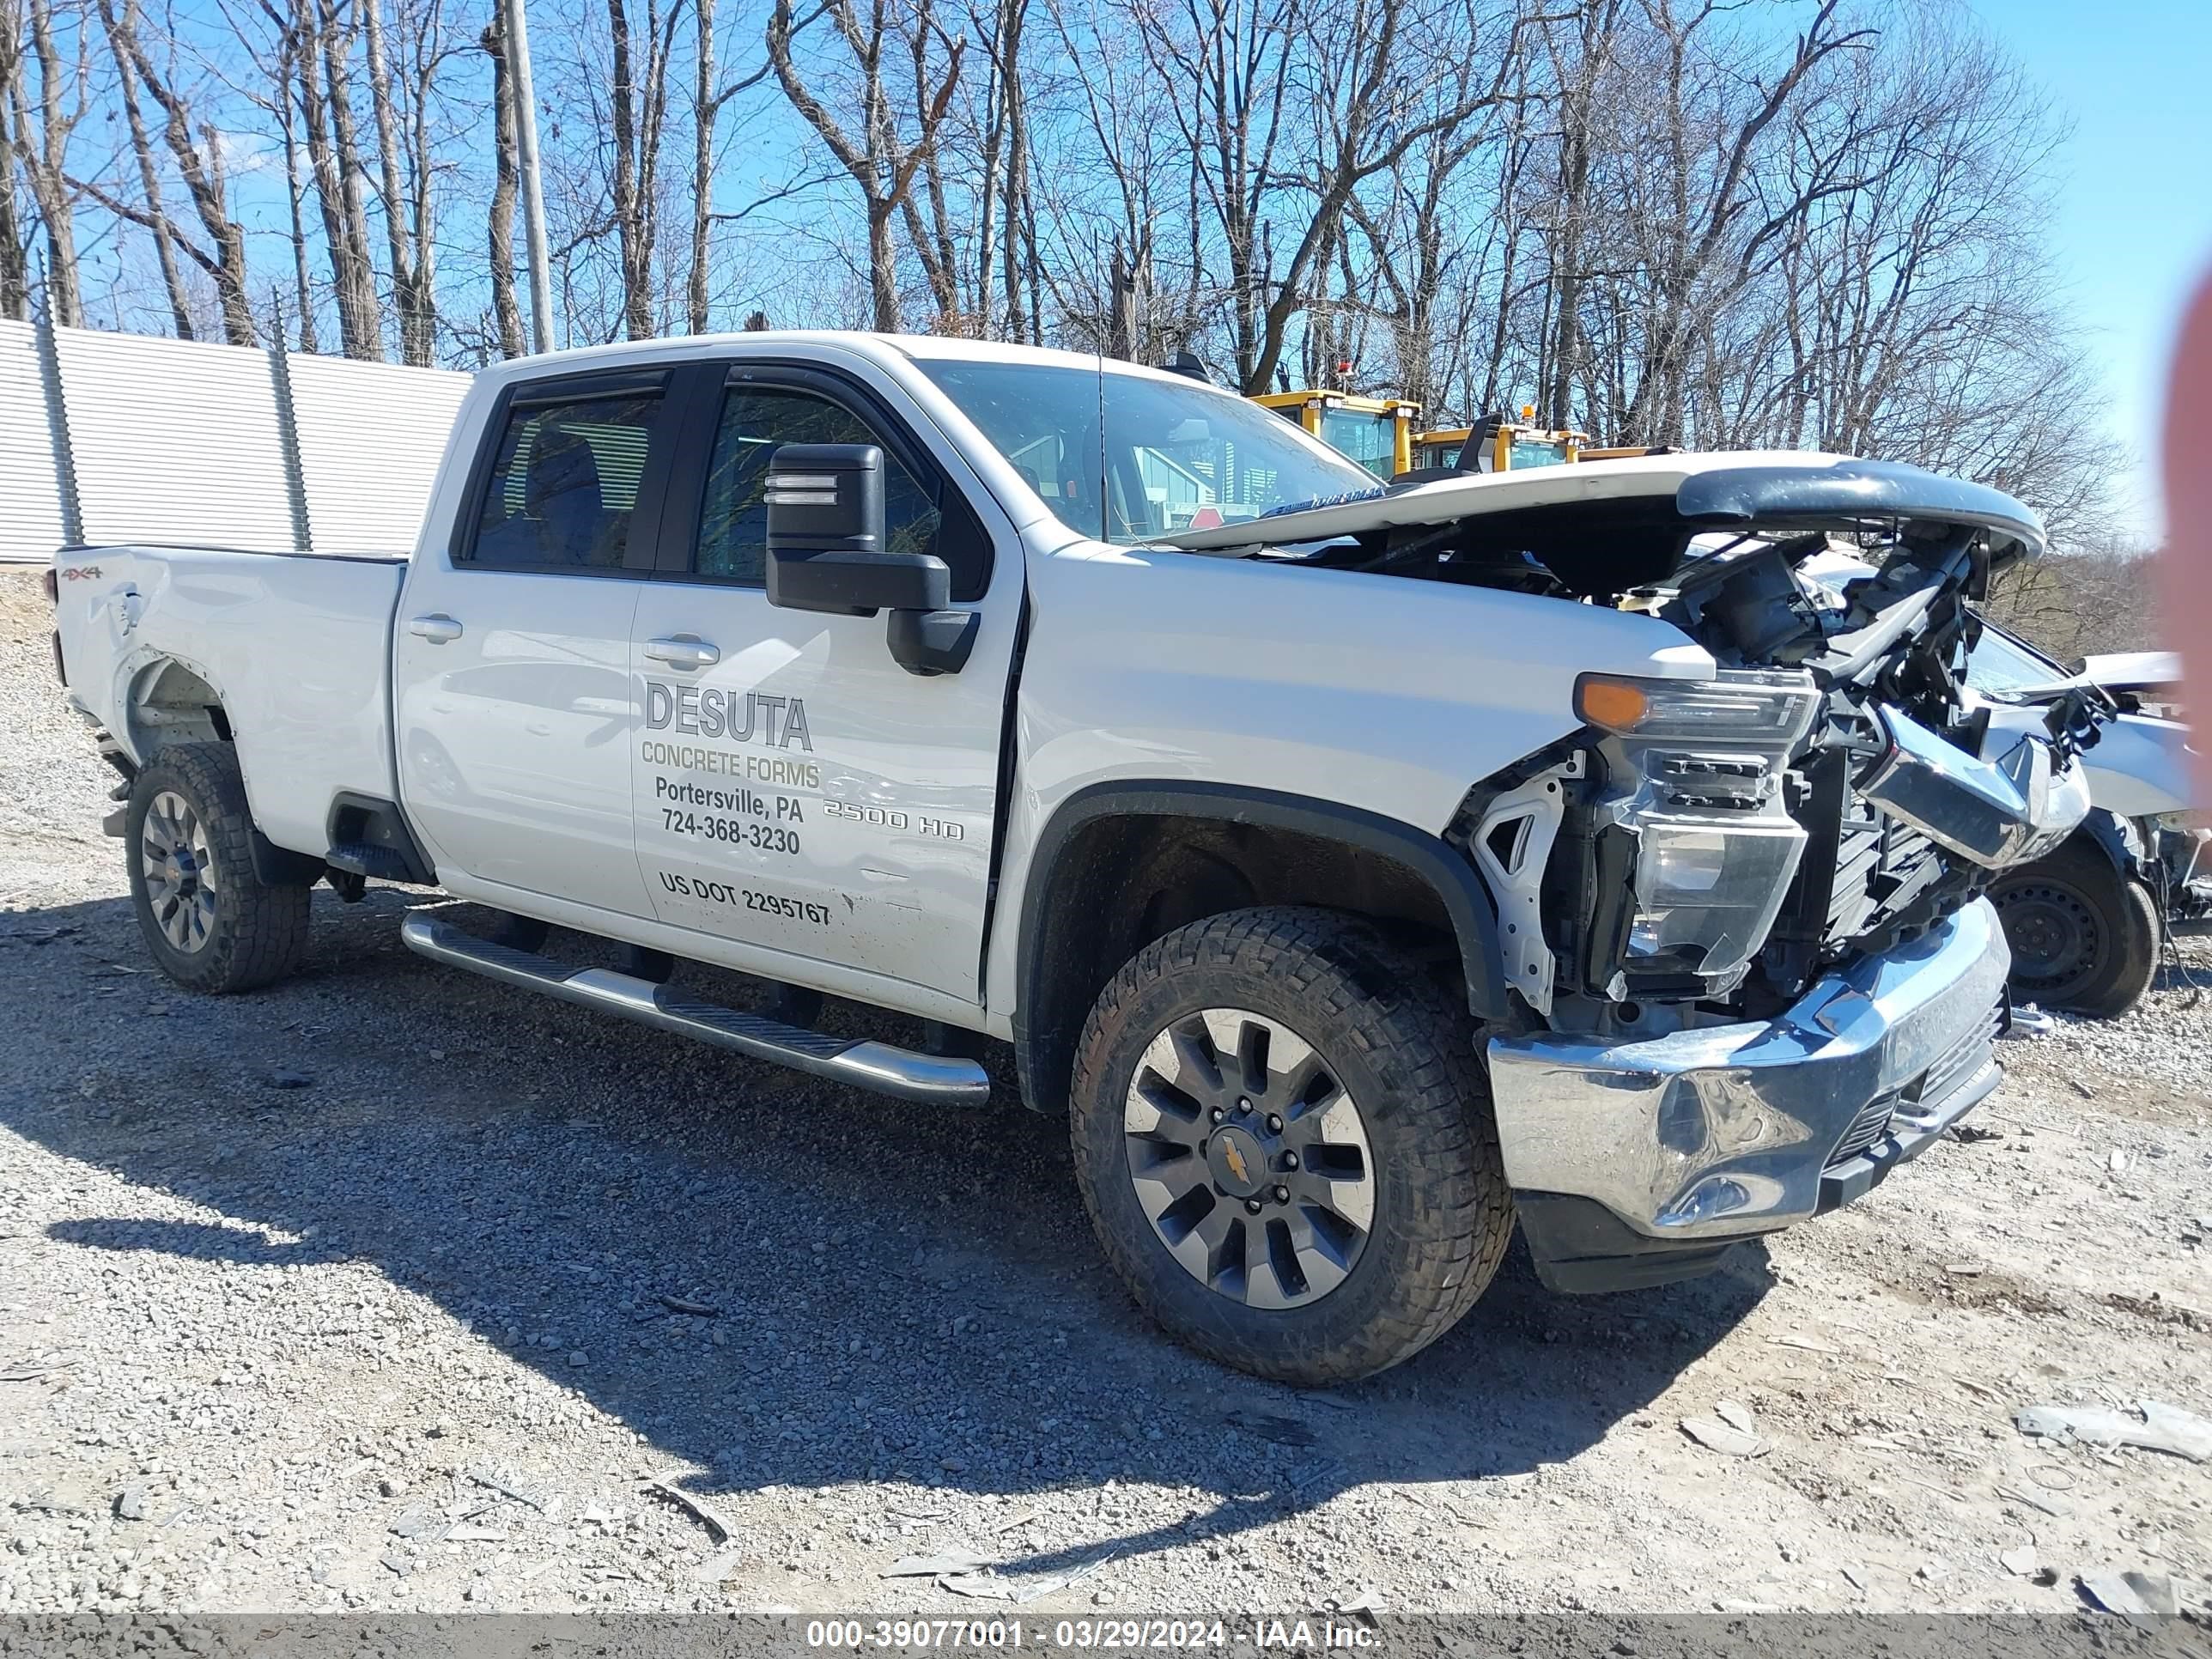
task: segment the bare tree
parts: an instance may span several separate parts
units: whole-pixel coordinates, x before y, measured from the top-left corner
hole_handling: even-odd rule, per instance
[[[514,83],[507,62],[505,34],[496,12],[482,33],[479,45],[491,64],[495,137],[495,184],[487,218],[489,271],[500,354],[504,359],[524,356],[526,349],[514,280],[514,225],[519,181],[517,123]]]
[[[787,97],[861,192],[866,227],[870,289],[876,329],[896,332],[900,323],[894,216],[909,210],[908,196],[917,171],[934,149],[959,79],[965,39],[948,42],[940,70],[932,72],[926,44],[933,37],[942,40],[927,0],[917,0],[921,9],[901,19],[892,9],[907,0],[867,0],[865,16],[853,0],[824,0],[813,16],[826,15],[857,70],[860,81],[856,138],[810,86],[795,61],[792,46],[799,28],[789,0],[775,0],[765,35],[769,60]],[[917,114],[911,134],[902,135],[890,100],[885,53],[901,42],[901,21],[914,72]],[[915,237],[917,249],[930,258],[927,235]],[[942,307],[942,276],[931,281]]]
[[[349,65],[353,40],[353,27],[343,21],[337,0],[292,0],[289,17],[275,10],[275,0],[262,0],[280,28],[287,30],[301,69],[296,83],[301,124],[331,271],[342,353],[349,358],[380,360],[384,356],[362,183],[362,170],[351,104]]]
[[[243,227],[231,216],[222,137],[213,123],[199,123],[197,134],[191,99],[168,68],[157,62],[144,40],[133,0],[98,0],[100,15],[117,58],[160,112],[163,140],[199,224],[200,240],[194,240],[162,207],[149,157],[143,160],[149,198],[143,204],[129,203],[90,180],[75,182],[114,214],[149,229],[164,249],[173,246],[196,264],[214,283],[228,343],[246,346],[258,343],[258,332],[247,296],[247,267]],[[183,290],[173,283],[170,295],[180,318],[184,318]]]
[[[281,131],[285,162],[289,237],[292,255],[299,350],[313,354],[319,349],[313,292],[308,257],[304,204],[307,187],[302,175],[303,156],[299,133],[299,106],[294,92],[301,70],[295,36],[288,29],[282,33],[270,103]]]
[[[31,316],[31,274],[22,245],[22,225],[15,216],[15,110],[22,102],[22,9],[16,0],[0,0],[0,318],[18,324]]]
[[[437,249],[434,234],[432,128],[435,82],[448,54],[441,0],[401,0],[398,15],[402,33],[403,73],[396,78],[386,47],[382,0],[356,0],[363,27],[365,62],[377,135],[381,194],[401,361],[423,367],[431,363],[437,319],[435,282]]]
[[[185,290],[162,194],[159,173],[138,100],[137,81],[131,53],[118,44],[116,31],[110,29],[110,41],[118,76],[118,96],[123,106],[157,259],[177,337],[187,340],[195,337],[189,295]],[[137,23],[136,0],[125,0],[123,14],[126,27],[135,32]]]
[[[17,109],[22,103],[21,12],[18,0],[0,0],[0,319],[21,321],[29,316],[29,282],[22,230],[16,212]]]
[[[611,100],[612,164],[611,186],[612,214],[620,252],[624,328],[631,339],[650,338],[658,331],[653,283],[653,255],[659,225],[659,161],[667,107],[667,82],[674,35],[680,20],[684,0],[671,0],[664,14],[659,0],[647,0],[641,33],[643,59],[641,74],[626,0],[607,0],[613,71]]]
[[[43,234],[46,301],[49,317],[59,326],[82,326],[84,319],[75,221],[75,191],[69,174],[70,136],[89,106],[82,14],[76,16],[75,58],[65,56],[57,29],[52,0],[28,0],[27,18],[31,56],[40,78],[34,103],[19,65],[8,87],[16,137],[15,149]]]

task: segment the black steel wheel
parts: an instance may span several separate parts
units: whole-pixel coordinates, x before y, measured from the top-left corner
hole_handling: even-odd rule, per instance
[[[2155,904],[2147,890],[2118,870],[2101,848],[2077,836],[2041,860],[2005,872],[1990,888],[2014,957],[2009,983],[2016,997],[2048,1007],[2108,1018],[2124,1012],[2142,997],[2154,975],[2160,930]]]

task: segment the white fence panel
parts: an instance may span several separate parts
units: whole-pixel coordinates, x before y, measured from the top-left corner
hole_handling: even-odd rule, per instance
[[[295,355],[288,358],[313,547],[322,553],[413,550],[448,432],[473,376],[464,373]]]
[[[295,544],[270,366],[265,353],[248,348],[64,328],[57,335],[85,538],[88,543],[167,542],[283,551]]]
[[[28,324],[0,319],[0,562],[46,562],[64,539],[63,518],[40,370],[34,329]]]

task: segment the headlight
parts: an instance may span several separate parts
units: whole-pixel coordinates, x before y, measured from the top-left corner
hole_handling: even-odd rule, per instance
[[[1818,715],[1821,699],[1808,674],[1725,671],[1711,681],[1686,682],[1585,676],[1577,684],[1577,709],[1583,720],[1611,734],[1604,746],[1613,787],[1599,810],[1636,839],[1632,908],[1621,969],[1634,975],[1696,975],[1709,981],[1738,979],[1771,928],[1806,845],[1806,832],[1789,816],[1781,786],[1790,759]]]
[[[1586,722],[1621,737],[1644,743],[1663,741],[1751,743],[1764,746],[1778,744],[1785,755],[1805,735],[1818,708],[1819,694],[1807,674],[1725,672],[1713,681],[1673,681],[1584,675],[1576,683],[1576,712]]]
[[[1790,820],[1728,825],[1653,813],[1639,820],[1640,851],[1634,883],[1636,908],[1630,928],[1626,967],[1632,970],[1669,970],[1716,977],[1744,967],[1765,939],[1807,842],[1804,830]]]

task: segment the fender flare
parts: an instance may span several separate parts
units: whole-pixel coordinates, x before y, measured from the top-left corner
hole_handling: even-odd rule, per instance
[[[1084,787],[1061,803],[1040,834],[1024,882],[1017,957],[1014,1039],[1025,1098],[1036,1099],[1030,1087],[1041,1049],[1073,1042],[1060,1032],[1037,1029],[1036,1012],[1044,1006],[1048,972],[1042,936],[1045,912],[1069,846],[1079,831],[1104,817],[1133,817],[1207,819],[1291,831],[1351,846],[1400,865],[1433,891],[1449,919],[1460,951],[1470,1010],[1479,1019],[1502,1020],[1510,1013],[1493,899],[1473,862],[1441,836],[1364,808],[1258,788],[1182,781],[1115,780]]]
[[[2078,832],[2106,854],[2123,878],[2135,878],[2145,858],[2145,850],[2141,837],[2131,822],[2106,809],[2093,807],[2083,820]]]

